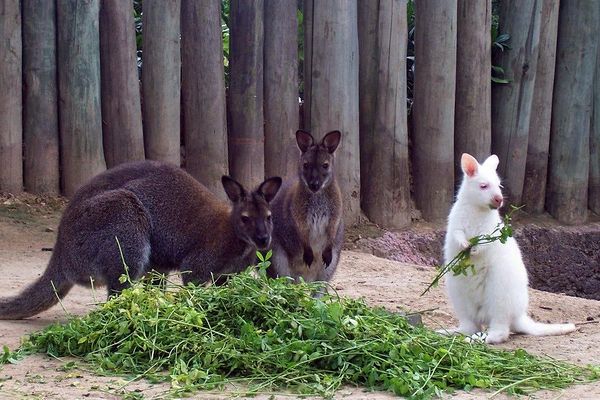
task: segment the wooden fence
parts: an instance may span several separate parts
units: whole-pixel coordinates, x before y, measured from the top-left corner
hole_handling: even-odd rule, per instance
[[[73,194],[82,183],[103,170],[130,160],[155,159],[181,164],[197,179],[222,196],[218,178],[228,172],[248,186],[272,175],[293,176],[298,155],[293,132],[301,126],[319,137],[333,128],[344,132],[336,172],[344,193],[346,221],[355,222],[362,211],[373,221],[385,227],[404,227],[417,217],[439,222],[447,216],[461,172],[456,165],[462,152],[470,152],[481,160],[492,152],[498,154],[508,200],[533,213],[548,212],[563,223],[583,223],[591,211],[600,213],[600,59],[597,55],[600,20],[600,2],[593,0],[414,0],[231,0],[227,2],[230,33],[224,66],[221,0],[143,0],[141,80],[138,72],[133,2],[122,0],[0,0],[0,191]],[[497,32],[510,34],[509,48],[491,42],[489,33],[497,17]],[[407,82],[407,49],[411,50],[414,37],[414,82]],[[505,83],[491,84],[491,67],[504,73]],[[411,85],[412,107],[407,109],[407,84]],[[415,32],[407,16],[414,9]]]

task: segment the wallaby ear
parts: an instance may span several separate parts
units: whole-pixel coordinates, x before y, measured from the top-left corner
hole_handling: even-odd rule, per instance
[[[477,161],[474,157],[467,153],[463,153],[461,159],[461,167],[465,175],[472,177],[477,173],[478,167],[479,165]]]
[[[322,140],[321,144],[325,146],[330,154],[333,154],[337,148],[341,140],[341,132],[337,130],[335,130],[326,134]]]
[[[314,144],[314,139],[312,135],[308,132],[302,130],[298,130],[296,133],[296,138],[297,144],[302,153],[305,153],[308,149],[308,148]]]
[[[282,178],[278,177],[273,177],[264,181],[259,187],[256,192],[260,193],[264,197],[267,202],[271,202],[276,195],[280,188],[282,184]]]
[[[491,168],[492,170],[496,170],[498,166],[499,162],[499,159],[497,155],[493,154],[486,159],[482,165],[486,166],[487,168]]]
[[[232,178],[228,176],[222,176],[221,180],[225,191],[229,199],[234,203],[238,202],[247,196],[247,192],[242,185]]]

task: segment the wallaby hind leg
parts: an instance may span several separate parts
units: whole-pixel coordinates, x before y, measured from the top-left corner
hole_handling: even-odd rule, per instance
[[[140,201],[131,191],[121,189],[104,192],[82,202],[70,210],[63,220],[58,239],[63,250],[63,264],[76,272],[71,274],[78,285],[89,285],[91,276],[96,282],[107,284],[109,295],[118,293],[128,286],[129,282],[120,283],[120,275],[127,274],[132,281],[140,278],[146,271],[150,257],[150,218]]]

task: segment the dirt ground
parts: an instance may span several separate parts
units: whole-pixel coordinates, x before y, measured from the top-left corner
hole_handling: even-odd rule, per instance
[[[371,304],[384,306],[391,310],[400,309],[424,312],[424,323],[431,328],[446,327],[456,324],[441,287],[422,297],[418,296],[435,274],[432,268],[381,258],[355,250],[344,252],[333,286],[344,296],[363,296]],[[0,367],[0,399],[115,399],[158,398],[165,387],[116,377],[99,377],[86,371],[84,365],[76,361],[76,368],[70,368],[69,360],[56,360],[36,354],[17,363]],[[0,198],[0,288],[0,297],[15,294],[42,272],[50,256],[62,202],[32,197],[25,202],[9,198]],[[501,346],[508,349],[523,348],[534,354],[543,354],[580,364],[600,364],[600,324],[600,301],[538,291],[531,289],[530,313],[538,320],[557,322],[569,321],[581,324],[578,331],[568,336],[539,338],[523,336],[512,336],[510,341]],[[17,348],[22,337],[28,333],[42,328],[53,322],[66,320],[65,312],[59,305],[31,319],[20,321],[0,321],[0,345],[7,345],[12,349]],[[530,398],[549,399],[600,399],[600,381],[586,385],[580,385],[556,392],[537,392]],[[75,288],[63,302],[66,311],[73,314],[83,314],[94,306],[94,293],[85,288]],[[393,399],[392,395],[385,393],[367,392],[359,388],[347,387],[339,391],[337,398],[362,399]],[[447,397],[459,399],[489,398],[493,393],[477,391],[470,393],[459,392]],[[197,393],[193,398],[225,398],[224,394]],[[357,247],[361,241],[356,234],[350,233],[350,247]],[[106,295],[99,289],[97,297],[101,299]],[[266,400],[271,396],[257,396]],[[501,394],[494,398],[507,398]],[[431,228],[421,228],[426,233]]]

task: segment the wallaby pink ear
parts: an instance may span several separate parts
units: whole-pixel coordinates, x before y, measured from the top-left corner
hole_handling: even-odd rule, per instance
[[[308,132],[302,130],[298,130],[296,133],[296,138],[297,144],[302,153],[305,153],[308,149],[308,148],[314,144],[314,139],[312,135]]]
[[[477,173],[478,167],[479,165],[477,161],[474,157],[467,153],[463,153],[461,159],[461,167],[465,175],[472,177]]]
[[[282,178],[278,177],[273,177],[266,180],[261,184],[257,190],[257,192],[261,194],[265,199],[268,203],[271,202],[276,195],[280,188],[282,184]]]
[[[229,199],[234,203],[238,202],[247,196],[247,192],[242,185],[232,178],[228,176],[222,176],[221,180],[225,191]]]
[[[484,161],[482,165],[492,169],[492,170],[496,170],[499,164],[499,159],[497,155],[493,154],[492,154]]]
[[[335,130],[326,134],[322,140],[321,144],[325,146],[330,154],[333,154],[337,148],[341,140],[341,132],[337,130]]]

